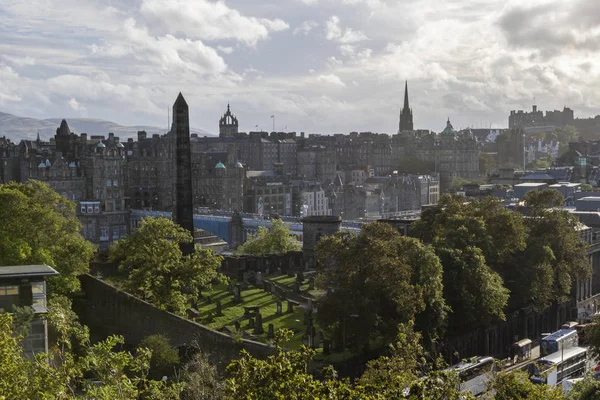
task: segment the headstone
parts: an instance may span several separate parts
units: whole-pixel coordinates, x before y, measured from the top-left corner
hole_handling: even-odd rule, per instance
[[[316,337],[316,330],[314,326],[313,327],[312,325],[311,330],[309,337],[309,347],[313,349],[316,347],[316,341],[315,343]]]
[[[294,285],[294,292],[297,293],[301,293],[300,286],[300,284],[297,280]]]
[[[293,303],[290,301],[288,301],[287,304],[287,313],[293,313],[294,311],[293,307]]]
[[[307,304],[309,310],[312,310],[313,306],[312,301],[312,299],[308,299]]]
[[[216,315],[218,316],[222,316],[222,305],[219,299],[218,301],[217,299],[216,304]]]
[[[236,331],[240,331],[241,325],[240,327],[240,323],[239,321],[235,321],[234,325],[236,330]]]
[[[248,283],[248,275],[249,275],[247,271],[246,270],[243,274],[243,279],[241,280],[245,283]]]
[[[294,277],[294,273],[292,269],[290,268],[288,268],[287,272],[287,276],[290,277]]]
[[[262,283],[262,273],[259,271],[256,275],[256,285],[258,286],[262,285],[263,281]]]
[[[236,303],[240,303],[241,301],[241,286],[240,284],[236,284],[234,290],[234,302]]]
[[[265,274],[268,275],[270,274],[270,268],[268,265],[265,270]]]
[[[319,330],[317,334],[317,343],[322,343],[324,339],[323,331],[321,330]]]
[[[304,280],[304,276],[303,272],[298,272],[298,274],[296,276],[297,281],[300,283],[302,283]]]
[[[206,298],[208,303],[210,303],[208,304],[212,303],[212,296],[207,296],[207,298]]]
[[[271,289],[271,285],[270,282],[266,281],[265,280],[262,284],[262,287],[265,292],[270,293]]]
[[[277,293],[277,289],[275,285],[273,283],[271,286],[271,293],[275,294]]]
[[[308,283],[309,285],[308,290],[314,290],[315,286],[314,285],[314,277],[310,277]]]
[[[249,287],[248,283],[244,282],[243,282],[241,286],[242,289],[244,290],[248,290],[249,288]]]
[[[253,329],[255,325],[255,323],[254,318],[249,318],[248,323],[248,328]]]
[[[262,320],[262,316],[259,311],[256,315],[256,320],[254,329],[254,333],[256,334],[260,334],[264,333],[263,325]]]
[[[329,355],[331,352],[331,341],[327,339],[324,339],[323,342],[323,354],[325,355]]]
[[[274,325],[269,323],[268,328],[267,338],[271,339],[274,338]]]
[[[233,294],[234,292],[234,288],[235,286],[233,282],[229,282],[228,285],[228,290],[229,294]]]
[[[282,315],[282,305],[281,301],[278,301],[276,304],[277,308],[276,315]]]

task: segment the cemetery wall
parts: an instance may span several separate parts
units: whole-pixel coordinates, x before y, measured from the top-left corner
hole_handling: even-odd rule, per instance
[[[160,333],[168,337],[173,345],[177,347],[189,345],[193,345],[210,355],[213,359],[226,362],[238,357],[239,351],[243,348],[257,358],[265,358],[273,352],[273,348],[264,344],[248,340],[235,341],[232,337],[166,311],[160,310],[148,303],[114,287],[90,275],[81,275],[80,280],[84,295],[74,303],[74,309],[78,314],[82,323],[88,326],[93,336],[101,338],[111,335],[122,335],[127,345],[135,346],[147,336]]]

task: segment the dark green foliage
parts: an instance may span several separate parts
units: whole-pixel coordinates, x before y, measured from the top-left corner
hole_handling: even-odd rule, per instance
[[[162,379],[163,376],[172,377],[180,363],[178,351],[177,349],[170,345],[168,338],[160,334],[155,334],[145,338],[140,342],[139,347],[147,349],[151,351],[150,366],[149,376],[153,379],[158,380]]]
[[[442,294],[442,268],[432,248],[412,238],[403,237],[388,224],[375,223],[364,226],[358,236],[342,233],[320,239],[316,250],[319,274],[317,282],[320,287],[331,290],[319,301],[319,310],[317,317],[321,326],[344,343],[350,333],[358,347],[366,346],[371,340],[383,339],[387,342],[396,336],[398,324],[416,320],[418,329],[426,334],[427,345],[440,336],[445,323],[446,307]]]

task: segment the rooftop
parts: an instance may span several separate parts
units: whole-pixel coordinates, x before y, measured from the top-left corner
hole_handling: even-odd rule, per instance
[[[0,266],[0,278],[26,277],[41,276],[55,276],[60,274],[51,267],[46,265],[22,265],[20,266]]]
[[[517,187],[538,187],[545,186],[548,184],[544,183],[523,183],[515,185],[514,184],[515,189]]]

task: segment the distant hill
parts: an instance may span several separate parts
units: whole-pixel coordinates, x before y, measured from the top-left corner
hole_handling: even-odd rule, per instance
[[[36,139],[38,130],[42,140],[47,140],[55,135],[56,131],[60,124],[62,118],[39,119],[17,116],[10,114],[0,112],[0,137],[5,136],[16,143],[23,139]],[[86,133],[89,135],[102,135],[107,136],[110,131],[122,139],[130,137],[135,137],[138,131],[144,130],[150,135],[156,133],[161,134],[165,134],[165,127],[161,128],[153,126],[125,126],[109,121],[99,119],[85,118],[65,118],[71,130],[76,133]],[[191,128],[191,133],[196,133],[200,136],[215,136],[214,134],[201,129]]]

